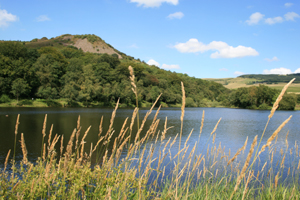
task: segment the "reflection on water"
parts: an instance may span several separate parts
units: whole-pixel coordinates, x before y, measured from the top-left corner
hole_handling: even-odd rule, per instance
[[[81,108],[0,108],[0,167],[2,167],[7,153],[9,149],[13,150],[14,142],[14,133],[17,114],[20,114],[20,123],[18,131],[18,142],[20,139],[20,133],[24,133],[25,140],[28,152],[29,160],[33,161],[40,155],[41,151],[42,131],[45,114],[47,114],[47,127],[46,131],[48,135],[52,123],[53,125],[53,134],[64,135],[64,144],[65,147],[72,132],[77,125],[77,121],[79,114],[81,117],[81,124],[82,128],[81,135],[91,124],[91,128],[86,139],[87,144],[85,149],[89,150],[91,142],[95,145],[98,139],[99,127],[101,116],[104,118],[103,125],[103,133],[105,134],[108,128],[113,109]],[[199,146],[196,152],[206,151],[207,145],[212,143],[211,133],[219,119],[222,118],[216,132],[217,134],[215,141],[217,147],[220,142],[226,153],[230,151],[232,156],[242,146],[248,136],[248,144],[251,143],[256,134],[260,138],[268,119],[269,111],[251,110],[220,108],[186,108],[183,127],[182,146],[187,139],[189,133],[194,130],[187,144],[192,148],[199,137],[203,109],[205,113],[204,125]],[[291,115],[293,116],[289,123],[282,129],[278,136],[276,145],[278,149],[285,147],[286,134],[289,133],[287,142],[292,146],[296,143],[298,143],[300,126],[299,122],[300,116],[300,111],[276,111],[269,124],[262,142],[263,145],[281,123]],[[175,126],[167,131],[165,140],[167,141],[170,137],[174,138],[180,131],[180,122],[181,110],[178,108],[166,108],[159,111],[158,118],[162,119],[157,129],[162,131],[164,128],[164,122],[167,117],[167,127]],[[133,109],[118,109],[114,122],[114,128],[116,136],[119,132],[125,119],[129,117],[127,124],[129,127]],[[19,143],[17,145],[16,160],[19,161],[23,158]],[[149,117],[145,125],[145,130],[149,127],[152,122],[155,110]],[[174,155],[178,152],[178,139],[170,151]],[[139,110],[141,122],[148,110]],[[261,159],[262,159],[269,154],[262,154]],[[247,145],[246,153],[251,145]],[[274,159],[280,159],[280,153],[279,157]],[[47,135],[46,141],[49,139]],[[207,144],[208,138],[210,140]],[[150,143],[155,141],[148,141]]]

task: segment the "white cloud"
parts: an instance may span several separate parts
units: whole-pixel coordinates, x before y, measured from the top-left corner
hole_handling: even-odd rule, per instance
[[[219,71],[228,71],[228,69],[226,68],[223,68],[219,69]]]
[[[251,15],[249,20],[246,20],[246,23],[249,25],[253,25],[257,24],[262,20],[264,20],[265,23],[270,25],[278,23],[281,23],[285,21],[295,21],[295,18],[299,18],[300,17],[297,13],[293,12],[289,12],[284,15],[284,17],[279,16],[277,17],[270,18],[264,19],[264,15],[258,12],[256,12]]]
[[[235,71],[234,74],[235,75],[240,76],[238,75],[243,75],[244,73],[239,71]]]
[[[0,27],[3,27],[8,26],[9,22],[13,22],[18,20],[18,17],[17,16],[7,12],[7,11],[3,9],[2,11],[0,8]]]
[[[154,65],[158,67],[161,65],[156,61],[152,59],[151,59],[146,63],[149,65]]]
[[[276,68],[269,70],[263,70],[263,73],[266,74],[279,74],[283,75],[295,73],[300,73],[300,68],[297,69],[293,72],[289,69],[281,67],[282,68]]]
[[[283,5],[287,8],[292,6],[294,4],[292,3],[286,3]]]
[[[249,18],[249,20],[246,20],[246,22],[248,25],[252,25],[260,23],[258,22],[261,21],[265,15],[262,14],[258,12],[255,13],[253,13]]]
[[[166,69],[180,69],[179,65],[171,65],[163,64],[161,68]]]
[[[175,13],[168,15],[167,18],[172,19],[180,19],[185,15],[181,12],[175,12]]]
[[[221,41],[214,41],[206,45],[194,38],[193,38],[191,39],[185,43],[179,43],[174,46],[179,52],[184,53],[194,53],[199,52],[203,53],[203,52],[211,50],[216,52],[212,53],[210,57],[213,58],[233,58],[249,56],[256,56],[260,54],[254,49],[250,47],[247,47],[239,45],[240,46],[234,47],[230,46],[226,43]]]
[[[263,70],[263,74],[281,74],[283,75],[290,74],[293,72],[289,69],[285,68],[281,67],[282,68],[277,68],[269,70]]]
[[[268,61],[269,62],[275,61],[279,61],[279,60],[275,55],[274,57],[270,59],[271,58],[265,58],[264,60]]]
[[[289,12],[284,15],[284,16],[287,21],[295,21],[294,17],[295,18],[299,18],[300,17],[297,13],[293,12]]]
[[[266,23],[270,25],[277,23],[281,23],[285,20],[281,17],[279,16],[277,17],[272,18],[268,18],[265,20],[265,24]]]
[[[157,7],[161,6],[162,3],[167,3],[171,4],[176,5],[178,4],[179,0],[130,0],[131,3],[136,3],[139,5],[137,6],[152,7]]]
[[[52,20],[46,15],[40,15],[40,16],[35,19],[39,22],[48,21]]]

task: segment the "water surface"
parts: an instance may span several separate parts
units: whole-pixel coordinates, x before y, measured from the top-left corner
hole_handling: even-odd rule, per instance
[[[14,144],[14,136],[17,114],[20,114],[20,122],[18,132],[16,159],[19,162],[22,158],[22,153],[19,142],[21,133],[24,133],[25,140],[28,152],[29,160],[34,161],[41,153],[42,130],[45,114],[48,114],[46,132],[48,136],[44,139],[47,141],[50,128],[53,123],[53,134],[64,135],[64,141],[65,147],[72,132],[77,125],[77,121],[79,114],[81,118],[82,135],[91,124],[91,128],[86,139],[87,144],[85,148],[90,149],[90,143],[96,144],[99,131],[99,125],[102,115],[104,119],[103,124],[103,134],[107,131],[113,109],[107,108],[4,108],[0,108],[0,167],[2,167],[6,156],[9,149],[13,150]],[[232,156],[243,144],[248,136],[247,152],[253,139],[256,135],[260,138],[268,119],[269,111],[239,109],[221,108],[186,108],[184,119],[182,141],[182,145],[186,140],[190,132],[194,130],[187,144],[192,148],[195,143],[199,139],[199,135],[203,110],[205,111],[204,125],[199,146],[197,151],[200,152],[206,150],[208,144],[212,143],[211,133],[219,119],[222,118],[216,131],[217,134],[215,144],[221,143],[227,153],[230,150]],[[285,148],[287,132],[289,133],[287,142],[292,146],[299,142],[300,118],[300,111],[276,111],[267,128],[262,144],[266,143],[267,140],[283,121],[291,115],[294,115],[289,122],[278,135],[276,147]],[[174,138],[180,131],[180,120],[181,112],[180,108],[165,108],[159,111],[158,118],[161,119],[158,130],[163,130],[166,117],[168,127],[175,126],[166,133],[166,141],[170,137]],[[114,122],[115,136],[119,132],[125,119],[129,117],[127,124],[129,127],[133,109],[118,109],[116,115]],[[145,126],[146,131],[153,119],[156,109],[149,117]],[[177,140],[172,149],[173,156],[177,152],[179,143]],[[142,109],[140,112],[140,123],[148,110]]]

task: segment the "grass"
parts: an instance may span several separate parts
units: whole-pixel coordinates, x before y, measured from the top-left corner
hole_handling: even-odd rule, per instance
[[[119,103],[118,102],[112,114],[108,131],[103,134],[102,117],[99,127],[98,141],[94,144],[86,144],[85,139],[89,131],[89,127],[86,131],[81,130],[80,116],[72,134],[68,140],[67,145],[63,146],[65,138],[61,135],[52,133],[52,125],[49,134],[45,132],[47,124],[47,115],[45,118],[42,132],[41,155],[34,164],[27,160],[27,151],[23,133],[21,135],[21,147],[23,154],[23,159],[18,164],[15,159],[16,138],[12,158],[10,150],[5,160],[4,167],[0,172],[0,197],[4,199],[300,199],[299,178],[300,159],[298,144],[289,145],[287,141],[285,148],[280,150],[276,148],[277,136],[284,125],[289,121],[291,117],[282,123],[265,144],[261,143],[265,131],[285,90],[280,94],[271,111],[264,131],[261,138],[255,137],[253,141],[246,141],[236,153],[226,153],[225,147],[215,144],[216,132],[220,119],[210,134],[208,141],[201,141],[202,128],[205,124],[203,111],[198,141],[194,141],[194,146],[188,146],[189,136],[185,141],[181,141],[183,122],[185,110],[185,92],[182,84],[181,130],[175,137],[168,137],[168,126],[166,118],[163,130],[156,130],[160,121],[157,117],[160,110],[159,106],[149,127],[144,126],[156,103],[154,103],[141,122],[138,130],[134,131],[133,127],[137,121],[138,107],[134,110],[131,118],[126,118],[119,133],[114,133],[114,120]],[[15,139],[18,135],[19,115],[15,129]],[[280,158],[276,164],[274,159],[277,154]],[[266,156],[269,160],[261,160],[262,155]],[[195,133],[191,130],[190,135]],[[174,148],[179,150],[174,152]],[[204,150],[199,152],[199,148]],[[284,162],[289,159],[289,163]]]
[[[296,84],[292,84],[288,89],[287,92],[290,93],[300,93],[300,84],[298,83],[294,83]],[[283,88],[285,84],[283,83],[280,83],[276,84],[266,84],[267,86],[275,89],[281,90]]]
[[[214,81],[221,84],[225,87],[229,89],[235,89],[243,87],[259,86],[257,85],[262,84],[275,89],[282,90],[286,83],[270,84],[261,83],[257,84],[248,84],[256,81],[260,81],[262,80],[251,78],[246,78],[236,77],[238,78],[233,78],[215,79],[204,79]],[[300,84],[298,83],[294,83],[288,88],[287,92],[290,93],[300,93]]]

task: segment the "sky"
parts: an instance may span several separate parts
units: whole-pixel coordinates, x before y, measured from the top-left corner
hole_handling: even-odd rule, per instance
[[[95,34],[120,51],[128,55],[164,69],[180,73],[184,73],[197,78],[223,78],[236,77],[243,74],[283,74],[300,73],[300,0],[294,0],[147,0],[25,0],[0,0],[0,40],[14,40],[29,41],[35,38],[45,37],[50,38],[66,34]]]

